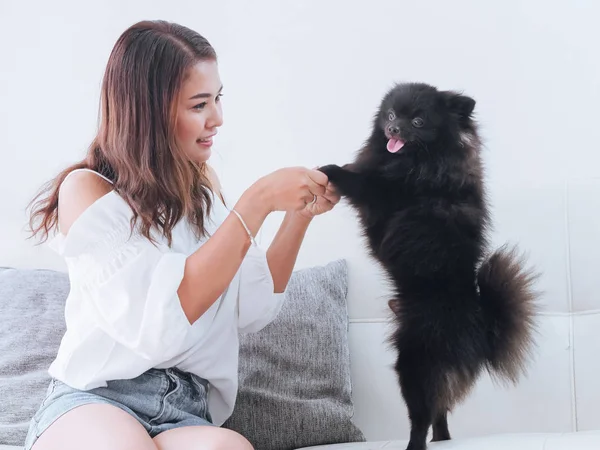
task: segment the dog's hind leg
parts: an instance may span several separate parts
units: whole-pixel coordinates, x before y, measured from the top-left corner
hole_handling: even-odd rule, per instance
[[[432,424],[433,418],[435,411],[434,399],[435,391],[430,383],[430,378],[427,373],[423,373],[421,363],[410,358],[403,358],[401,355],[396,365],[396,370],[399,376],[402,393],[406,404],[411,425],[410,440],[406,450],[424,450],[427,448],[426,441],[429,429]]]
[[[433,425],[433,435],[432,442],[447,440],[450,440],[451,438],[448,427],[447,416],[447,411],[444,411],[437,414],[434,420]]]
[[[433,406],[426,400],[425,396],[415,395],[415,391],[407,395],[407,405],[409,412],[409,416],[411,424],[410,440],[406,450],[425,450],[427,447],[426,442],[428,431],[432,423]]]

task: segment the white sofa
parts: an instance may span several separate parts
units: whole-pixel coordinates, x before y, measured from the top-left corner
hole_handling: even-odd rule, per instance
[[[548,204],[547,195],[538,198],[534,189],[514,197],[510,213],[496,209],[498,228],[510,230],[507,217],[529,213],[529,223],[538,219],[541,226],[525,232],[520,228],[512,235],[508,232],[494,238],[498,243],[508,239],[521,241],[535,263],[543,272],[540,286],[544,291],[536,356],[528,375],[515,387],[496,387],[486,375],[479,382],[471,395],[448,419],[452,441],[428,444],[430,449],[541,450],[600,450],[600,296],[600,278],[596,276],[598,265],[594,260],[600,247],[600,216],[586,217],[590,208],[600,211],[600,180],[571,182],[567,189],[556,193],[556,203]],[[354,421],[366,435],[367,443],[329,445],[314,448],[336,450],[405,449],[409,430],[406,410],[391,366],[394,356],[385,343],[388,331],[385,293],[378,269],[366,256],[361,244],[348,245],[348,240],[357,237],[358,229],[339,227],[340,221],[353,224],[352,212],[342,205],[339,211],[323,218],[310,230],[298,261],[298,267],[320,264],[339,257],[345,257],[349,263],[350,279],[348,306],[350,318],[349,336],[355,412]],[[36,259],[5,255],[0,263],[7,265],[56,267],[54,257],[39,247]],[[266,241],[276,228],[274,223],[266,223],[261,238]],[[553,212],[567,218],[562,222],[542,217],[542,213],[552,216]],[[323,245],[323,235],[328,236],[327,246]],[[1,450],[17,449],[0,445]]]
[[[431,443],[427,446],[432,450],[548,450],[584,450],[599,449],[600,434],[597,430],[591,432],[563,433],[534,433],[504,434],[460,439],[442,442]],[[342,444],[313,447],[307,447],[303,450],[309,449],[330,450],[374,450],[378,449],[393,450],[405,450],[408,441],[373,441],[359,444]]]

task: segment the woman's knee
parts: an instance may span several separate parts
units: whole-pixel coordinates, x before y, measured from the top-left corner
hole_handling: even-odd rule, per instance
[[[234,431],[226,429],[221,429],[222,431],[226,431],[224,438],[224,442],[225,444],[222,448],[223,450],[231,448],[235,448],[237,450],[254,450],[254,448],[250,442],[246,438],[240,434]],[[221,447],[213,449],[216,450],[221,450]]]
[[[159,450],[255,450],[250,442],[244,437],[238,433],[228,429],[210,426],[189,426],[170,430],[162,433],[155,437],[154,441]]]
[[[238,433],[229,429],[219,428],[220,434],[213,447],[208,448],[205,450],[254,450],[254,447],[252,445],[245,437]]]
[[[86,404],[78,407],[64,414],[45,430],[33,445],[31,450],[53,450],[59,448],[63,450],[97,450],[109,448],[115,450],[157,450],[156,446],[144,428],[133,416],[114,406],[105,404]]]

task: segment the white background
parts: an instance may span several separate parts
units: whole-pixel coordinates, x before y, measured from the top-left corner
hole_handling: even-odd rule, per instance
[[[81,159],[96,130],[100,84],[107,57],[120,33],[137,20],[159,18],[181,22],[206,36],[218,52],[224,87],[225,123],[216,141],[213,161],[231,203],[259,177],[282,166],[309,166],[348,162],[370,131],[371,118],[384,92],[396,81],[424,81],[446,89],[460,89],[477,100],[476,112],[485,143],[484,156],[495,225],[494,242],[516,241],[543,273],[540,288],[544,290],[541,350],[530,377],[515,389],[492,388],[487,379],[451,419],[451,431],[455,436],[507,431],[561,431],[600,427],[597,378],[597,338],[590,337],[600,326],[599,316],[589,311],[599,309],[600,189],[599,175],[600,61],[598,55],[600,6],[594,1],[367,1],[168,1],[0,1],[0,266],[63,268],[62,262],[48,249],[24,240],[25,207],[40,186],[68,164]],[[367,257],[352,210],[341,204],[335,211],[314,221],[298,259],[298,269],[346,257],[351,271],[349,302],[356,419],[371,439],[406,437],[406,414],[389,365],[392,357],[384,351],[386,298],[376,265]],[[268,245],[281,216],[273,215],[263,227],[261,240]]]

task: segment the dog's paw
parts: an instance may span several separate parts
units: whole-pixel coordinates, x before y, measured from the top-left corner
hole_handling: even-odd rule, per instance
[[[343,169],[337,165],[333,164],[329,164],[331,165],[326,165],[318,168],[318,170],[324,173],[328,177],[329,181],[334,182],[335,182],[336,176],[337,175],[343,171]]]

